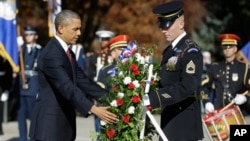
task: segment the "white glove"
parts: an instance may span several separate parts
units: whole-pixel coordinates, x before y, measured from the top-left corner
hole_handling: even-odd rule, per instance
[[[235,104],[240,105],[244,104],[247,100],[246,96],[245,96],[241,94],[236,94],[236,97],[234,99]]]
[[[8,100],[9,96],[9,92],[7,90],[3,92],[1,96],[1,101],[4,102]]]
[[[207,102],[205,105],[205,111],[206,113],[210,113],[214,111],[214,106],[211,102]]]

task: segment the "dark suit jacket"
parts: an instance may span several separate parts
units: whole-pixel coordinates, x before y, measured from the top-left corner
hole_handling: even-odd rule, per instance
[[[75,109],[79,110],[84,116],[87,116],[90,109],[93,105],[90,99],[98,99],[102,95],[108,92],[101,88],[94,82],[87,78],[87,76],[81,70],[77,65],[76,61],[74,59],[72,67],[63,48],[56,38],[54,36],[48,43],[42,51],[39,58],[38,63],[38,68],[39,86],[40,88],[39,93],[32,117],[31,121],[30,134],[30,138],[43,141],[74,141],[76,134],[76,118]]]

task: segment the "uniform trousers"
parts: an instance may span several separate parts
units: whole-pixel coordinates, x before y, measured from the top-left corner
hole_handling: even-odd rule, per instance
[[[28,129],[30,128],[27,128],[27,119],[31,119],[32,112],[35,105],[36,97],[37,96],[25,96],[21,95],[20,98],[20,103],[18,111],[18,122],[19,134],[20,138],[19,136],[19,141],[28,141]]]

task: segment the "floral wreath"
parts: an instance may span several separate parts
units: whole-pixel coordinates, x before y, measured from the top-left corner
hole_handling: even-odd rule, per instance
[[[119,140],[123,141],[134,140],[138,141],[140,132],[145,124],[144,140],[152,140],[153,135],[157,133],[150,121],[146,117],[146,123],[143,123],[142,119],[143,109],[144,107],[143,102],[143,98],[145,94],[145,88],[147,81],[148,75],[148,71],[150,64],[154,64],[153,72],[157,72],[159,69],[159,65],[152,61],[152,57],[155,46],[153,46],[147,49],[139,46],[135,41],[129,41],[127,48],[123,49],[121,54],[119,57],[120,62],[117,62],[117,66],[112,73],[117,75],[112,75],[108,81],[111,86],[111,89],[108,94],[100,98],[100,102],[104,105],[112,107],[108,110],[117,115],[118,115],[120,120],[116,123],[111,125],[101,121],[101,125],[100,140],[105,141],[115,141]],[[155,74],[152,78],[150,84],[150,90],[154,91],[158,88],[159,77]],[[152,107],[150,105],[146,107],[152,111]]]

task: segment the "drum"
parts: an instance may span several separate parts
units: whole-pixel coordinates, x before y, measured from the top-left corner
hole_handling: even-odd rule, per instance
[[[230,134],[230,125],[235,125],[246,124],[245,120],[238,106],[236,106],[234,105],[223,111],[222,110],[221,112],[222,108],[215,111],[206,115],[202,117],[203,124],[209,135],[211,140],[216,141],[224,141],[229,140]]]

